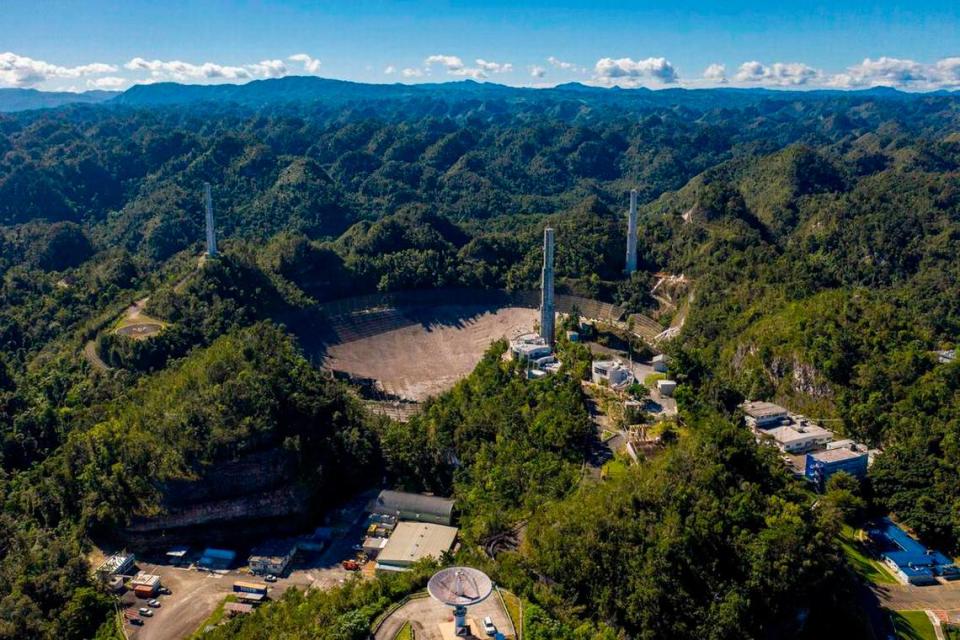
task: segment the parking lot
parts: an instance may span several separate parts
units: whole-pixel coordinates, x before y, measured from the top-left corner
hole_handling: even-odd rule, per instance
[[[147,607],[147,599],[136,598],[130,589],[121,596],[121,606],[135,615],[140,607],[150,608],[154,615],[140,618],[145,623],[140,627],[125,622],[124,629],[130,640],[181,640],[198,631],[200,626],[233,591],[234,582],[244,580],[262,581],[257,577],[253,577],[245,567],[228,571],[212,572],[195,568],[192,562],[185,566],[174,566],[161,561],[151,563],[149,558],[145,561],[137,560],[136,570],[160,576],[162,585],[171,591],[170,595],[157,595],[160,605],[156,608]],[[344,570],[340,563],[345,559],[355,557],[353,547],[361,538],[365,521],[364,509],[369,495],[358,498],[339,511],[338,520],[334,525],[334,537],[322,552],[298,555],[288,572],[273,583],[268,584],[268,598],[275,601],[289,588],[331,588],[358,574]],[[199,556],[200,549],[194,549],[192,560]],[[365,569],[360,575],[368,575],[372,572]]]

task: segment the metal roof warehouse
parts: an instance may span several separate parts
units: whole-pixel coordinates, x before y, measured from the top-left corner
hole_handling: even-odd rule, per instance
[[[401,520],[409,520],[427,522],[444,525],[452,524],[454,503],[452,499],[413,493],[384,490],[368,505],[368,512],[394,516]]]
[[[398,571],[405,569],[419,560],[428,557],[438,559],[453,546],[458,530],[453,527],[428,523],[400,522],[377,557],[377,569]]]

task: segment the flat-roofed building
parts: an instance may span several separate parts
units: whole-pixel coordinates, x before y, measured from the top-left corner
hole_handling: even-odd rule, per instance
[[[744,402],[741,407],[745,415],[745,420],[748,426],[754,429],[761,429],[775,426],[780,424],[788,419],[788,411],[784,407],[768,402],[756,401],[758,402]]]
[[[399,520],[407,520],[446,525],[452,524],[453,518],[454,500],[447,498],[414,493],[384,490],[368,506],[368,511],[372,513],[393,516]]]
[[[667,373],[669,366],[669,357],[664,354],[659,354],[654,356],[652,360],[652,366],[655,372],[662,373]]]
[[[251,571],[256,574],[263,574],[282,575],[292,561],[298,549],[298,543],[294,540],[272,540],[255,547],[248,559],[248,565]]]
[[[835,448],[806,454],[805,474],[807,479],[822,490],[831,476],[838,472],[843,471],[857,478],[863,478],[867,475],[868,459],[868,453],[857,451],[850,448]]]
[[[592,381],[596,384],[606,382],[611,388],[618,389],[626,387],[633,382],[634,378],[632,372],[620,362],[609,360],[597,361],[592,364]]]
[[[158,593],[161,582],[160,576],[141,572],[131,580],[131,585],[136,597],[143,598],[152,598]]]
[[[833,439],[833,433],[816,425],[809,424],[805,425],[797,425],[792,424],[758,431],[760,440],[769,440],[785,453],[797,454],[806,452],[824,446]]]
[[[657,381],[657,390],[662,396],[669,397],[673,397],[677,384],[675,380],[662,379]]]
[[[534,360],[548,356],[552,353],[552,348],[545,339],[539,335],[534,333],[520,335],[511,341],[510,346],[510,351],[515,359],[524,360]]]
[[[453,527],[435,524],[414,522],[400,522],[377,557],[376,569],[388,571],[404,571],[421,559],[428,558],[439,560],[443,554],[452,548],[459,530]]]
[[[907,534],[908,533],[886,517],[866,528],[868,537],[885,564],[890,568],[901,582],[915,585],[938,584],[938,576],[950,581],[960,578],[960,571],[950,558],[938,551],[929,549]]]

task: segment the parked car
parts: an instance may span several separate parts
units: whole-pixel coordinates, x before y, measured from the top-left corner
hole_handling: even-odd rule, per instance
[[[127,620],[129,621],[131,625],[138,626],[143,626],[144,622],[142,619],[138,618],[131,618]]]
[[[154,615],[152,610],[148,608],[144,607],[140,607],[138,611],[139,615],[143,617],[151,617]]]
[[[488,616],[483,619],[483,623],[484,631],[487,636],[494,636],[497,634],[497,630],[490,616]]]
[[[267,574],[269,575],[264,576],[264,581],[270,583],[276,582],[278,580],[277,576],[271,574]]]
[[[165,587],[160,587],[159,589],[159,593],[165,595],[171,595],[172,592],[171,592],[169,588]]]
[[[156,599],[152,599],[147,602],[148,606],[150,607],[157,608],[161,606],[161,605],[160,601]]]
[[[360,564],[355,560],[350,559],[342,561],[342,566],[345,570],[352,571],[356,571],[360,570]]]

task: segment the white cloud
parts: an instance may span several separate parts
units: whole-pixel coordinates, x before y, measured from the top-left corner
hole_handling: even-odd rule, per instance
[[[535,78],[543,78],[546,74],[546,69],[541,66],[534,65],[529,68],[530,75]]]
[[[396,73],[396,67],[392,65],[388,65],[384,70],[383,73],[387,75],[391,75]]]
[[[52,64],[45,61],[37,60],[10,52],[0,53],[0,85],[6,85],[16,87],[30,87],[41,83],[53,78],[71,78],[117,72],[117,66],[101,63],[94,63],[71,67],[66,67]]]
[[[881,57],[875,60],[867,58],[860,63],[850,67],[843,73],[834,75],[828,84],[844,88],[851,88],[879,86],[920,89],[928,89],[951,88],[960,86],[960,57],[944,58],[932,64],[924,64],[912,60],[887,57]]]
[[[252,76],[249,70],[243,67],[222,65],[208,62],[199,65],[176,60],[169,61],[147,60],[137,56],[125,64],[125,68],[132,71],[148,71],[155,78],[170,77],[177,80],[184,81],[194,79],[250,79]]]
[[[407,67],[409,68],[405,68],[401,71],[401,75],[406,78],[418,78],[424,76],[424,71],[420,69],[416,68],[411,68]]]
[[[277,59],[271,60],[263,60],[258,63],[247,65],[253,75],[258,77],[273,78],[284,77],[289,73],[284,61]]]
[[[303,64],[305,71],[312,74],[318,73],[321,65],[321,61],[305,53],[300,53],[289,56],[289,61],[299,62]]]
[[[278,59],[270,59],[251,64],[240,66],[223,65],[211,62],[197,64],[176,60],[167,61],[157,60],[147,60],[141,57],[135,57],[123,66],[130,71],[148,71],[153,81],[172,80],[183,82],[194,80],[247,80],[257,78],[276,78],[286,76],[289,71],[285,63]]]
[[[446,68],[447,74],[456,76],[469,77],[476,79],[483,79],[488,77],[486,71],[481,67],[467,67],[463,62],[461,58],[457,56],[438,54],[434,54],[425,59],[424,64],[428,66],[435,64],[439,64]],[[477,63],[482,63],[486,65],[496,65],[499,69],[505,65],[497,65],[497,63],[490,63],[478,58]],[[506,70],[512,70],[512,65],[507,64],[510,68]]]
[[[716,63],[710,65],[704,70],[703,77],[704,79],[715,83],[727,83],[725,65]]]
[[[802,63],[775,63],[768,66],[756,61],[742,63],[733,79],[742,83],[760,83],[765,85],[784,86],[797,86],[809,84],[822,78],[822,72]]]
[[[553,56],[549,56],[547,60],[550,64],[562,70],[571,71],[576,71],[580,70],[576,64],[569,62],[563,61]]]
[[[116,90],[121,88],[128,83],[127,79],[121,77],[111,76],[110,76],[87,80],[87,86],[92,89],[112,90]]]
[[[656,58],[651,58],[635,61],[630,58],[613,59],[609,58],[602,58],[596,62],[594,81],[605,86],[619,85],[633,87],[643,85],[644,81],[651,80],[657,83],[668,84],[676,83],[680,78],[671,62],[662,57]]]
[[[934,66],[940,76],[939,78],[940,86],[960,86],[960,57],[950,57],[938,61]]]
[[[482,59],[476,59],[476,63],[479,68],[485,71],[493,73],[505,73],[512,72],[513,68],[512,63],[500,63],[489,61]]]
[[[464,65],[461,58],[455,56],[438,54],[434,54],[425,59],[425,65],[440,64],[446,67],[448,71],[453,71],[463,69]]]

